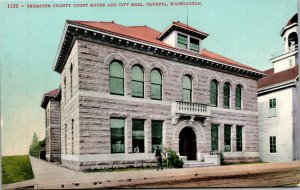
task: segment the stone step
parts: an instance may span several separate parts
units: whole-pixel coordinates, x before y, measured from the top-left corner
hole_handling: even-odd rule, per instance
[[[199,161],[186,161],[185,163],[184,161],[183,168],[190,168],[203,167],[212,166],[215,164],[211,163],[207,163]]]

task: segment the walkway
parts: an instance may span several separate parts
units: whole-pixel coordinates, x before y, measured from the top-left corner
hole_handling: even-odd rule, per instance
[[[91,188],[124,187],[136,186],[137,187],[165,187],[177,185],[180,185],[176,187],[182,187],[192,183],[188,180],[194,180],[194,185],[199,187],[203,185],[200,181],[211,179],[223,180],[227,178],[234,178],[234,176],[243,176],[242,180],[247,176],[251,176],[258,175],[271,178],[276,173],[284,174],[288,178],[281,182],[279,177],[276,184],[270,184],[268,179],[263,179],[269,182],[261,186],[272,186],[280,184],[299,183],[300,179],[300,175],[299,170],[300,166],[300,162],[282,163],[276,164],[272,163],[258,164],[232,165],[228,166],[217,166],[197,168],[171,169],[164,169],[163,171],[149,170],[135,170],[119,172],[102,172],[86,173],[74,171],[45,161],[30,157],[31,162],[35,177],[34,180],[12,184],[4,185],[4,189],[12,189],[27,186],[35,186],[35,188],[39,188],[56,189],[60,188],[64,189],[77,188]],[[257,187],[257,181],[253,180],[256,184],[252,185]],[[244,185],[249,187],[249,182]]]

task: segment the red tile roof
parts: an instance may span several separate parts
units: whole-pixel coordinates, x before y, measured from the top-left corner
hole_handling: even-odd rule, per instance
[[[46,96],[55,97],[57,94],[59,90],[60,89],[55,89],[51,91],[44,94]]]
[[[117,34],[124,37],[129,37],[139,41],[143,41],[156,44],[157,45],[161,45],[167,47],[172,47],[161,41],[156,39],[161,33],[158,31],[149,27],[145,26],[134,26],[128,27],[115,23],[114,21],[110,22],[101,22],[81,21],[71,21],[71,22],[86,26],[87,26],[94,29],[103,31],[114,34]]]
[[[182,52],[187,53],[195,53],[192,52],[172,47],[164,42],[157,39],[157,37],[161,35],[161,32],[147,26],[125,26],[115,23],[114,21],[110,22],[104,22],[84,21],[67,21],[71,24],[81,25],[81,26],[90,28],[96,30],[103,31],[112,34],[133,39],[138,41],[145,42],[171,49]],[[203,50],[200,56],[224,62],[231,65],[240,67],[254,71],[259,71],[252,67],[245,65],[233,60],[217,54],[207,50]],[[196,32],[202,32],[184,24],[178,21],[177,22],[173,22],[173,24],[193,30]]]
[[[258,80],[258,88],[262,88],[278,84],[284,82],[292,80],[295,80],[298,76],[298,65],[296,65],[295,67],[276,73],[274,73],[274,69],[273,68],[265,71],[266,76]]]
[[[202,56],[205,57],[219,61],[227,63],[234,65],[235,65],[246,68],[257,71],[256,69],[246,65],[238,62],[231,59],[215,53],[207,50],[205,49],[203,49],[201,53]]]
[[[58,94],[60,90],[60,88],[56,89],[55,89],[51,91],[44,94],[42,99],[41,106],[41,107],[45,109],[46,108],[48,103],[50,99],[51,98],[55,98]]]

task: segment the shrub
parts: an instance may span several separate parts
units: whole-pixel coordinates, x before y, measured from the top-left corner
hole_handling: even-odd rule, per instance
[[[29,150],[29,155],[30,155],[37,158],[45,159],[45,154],[46,154],[45,150],[46,144],[46,139],[44,139],[40,141],[39,141],[38,137],[35,132],[33,136],[33,137]]]
[[[166,166],[166,167],[171,168],[182,168],[183,166],[183,162],[181,158],[180,159],[178,155],[177,155],[175,151],[170,148],[165,147],[163,152],[164,158],[164,160],[163,161]]]

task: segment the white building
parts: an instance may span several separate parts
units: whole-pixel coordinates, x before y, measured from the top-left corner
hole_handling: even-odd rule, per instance
[[[280,34],[282,36],[284,47],[284,52],[277,56],[274,56],[271,60],[273,67],[265,72],[266,76],[258,81],[258,89],[259,133],[259,150],[262,161],[271,162],[285,162],[299,159],[299,126],[296,117],[297,109],[296,105],[298,73],[298,16],[296,13],[289,21],[285,27],[282,30]]]

